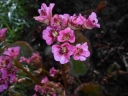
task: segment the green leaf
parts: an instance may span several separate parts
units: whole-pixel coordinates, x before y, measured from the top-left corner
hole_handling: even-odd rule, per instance
[[[79,94],[79,96],[101,96],[101,92],[102,90],[100,85],[95,84],[92,82],[88,83],[85,83],[79,86],[76,90],[77,90],[76,93],[77,94]]]
[[[22,41],[18,41],[14,43],[9,46],[12,47],[19,46],[20,48],[20,52],[19,57],[22,56],[26,57],[27,58],[31,56],[33,52],[32,48],[30,46],[27,42]]]
[[[75,31],[76,40],[75,41],[74,45],[81,43],[82,44],[86,42],[87,42],[89,51],[91,52],[91,44],[89,40],[89,39],[86,38],[81,32],[77,31]]]
[[[108,69],[107,68],[107,73],[110,74],[115,71],[119,70],[120,69],[120,65],[115,62],[113,63],[115,64],[110,65]]]
[[[77,77],[81,75],[85,75],[87,69],[87,65],[85,64],[89,64],[89,58],[87,58],[87,60],[83,62],[82,61],[78,61],[71,59],[71,71],[70,71],[72,75]],[[89,50],[91,54],[91,44],[89,40],[82,34],[81,34],[80,30],[79,30],[75,31],[75,33],[76,39],[74,44],[73,42],[74,47],[76,44],[82,44],[86,42],[87,42],[88,46],[88,50]]]
[[[81,61],[77,61],[73,59],[71,59],[71,63],[70,67],[71,67],[70,73],[74,76],[77,77],[81,75],[85,75],[86,72],[88,67],[87,68],[87,64],[86,66],[85,63]]]

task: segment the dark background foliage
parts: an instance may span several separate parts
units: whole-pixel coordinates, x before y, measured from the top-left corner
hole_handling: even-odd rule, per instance
[[[80,77],[80,80],[84,83],[92,81],[98,82],[102,87],[103,91],[103,96],[128,96],[128,73],[127,75],[128,69],[128,32],[128,0],[25,0],[21,0],[22,2],[19,9],[23,9],[25,11],[19,11],[15,12],[16,16],[14,16],[11,20],[13,21],[9,21],[9,17],[4,14],[0,16],[5,19],[7,23],[10,27],[14,34],[19,34],[18,39],[26,41],[37,51],[41,54],[43,61],[44,66],[48,69],[52,66],[58,67],[58,64],[54,61],[53,57],[50,52],[50,48],[45,42],[42,38],[42,31],[45,27],[44,25],[36,21],[34,21],[33,17],[39,15],[37,11],[40,7],[42,3],[46,3],[47,5],[50,3],[55,3],[55,6],[53,10],[53,14],[62,14],[67,13],[71,15],[75,13],[77,14],[81,13],[83,15],[87,15],[87,16],[93,11],[97,12],[99,22],[102,28],[98,29],[88,30],[82,31],[82,34],[88,38],[90,40],[92,49],[91,57],[89,63],[91,67],[88,71],[86,75]],[[14,28],[19,28],[16,26],[20,26],[14,22],[14,19],[18,20],[20,18],[23,23],[20,22],[19,24],[23,24],[23,26],[19,31],[19,29],[15,31],[14,30]],[[101,2],[105,2],[105,6],[104,7],[101,11],[97,11],[98,6]],[[8,36],[8,41],[12,42],[16,41],[18,37],[12,37]],[[4,23],[1,27],[7,27]],[[7,8],[10,8],[9,4]],[[1,22],[3,22],[1,18]],[[6,11],[1,11],[4,12]],[[11,37],[11,41],[10,40]]]

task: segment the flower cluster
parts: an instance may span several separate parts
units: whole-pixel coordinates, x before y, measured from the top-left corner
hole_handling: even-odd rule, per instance
[[[90,56],[90,52],[89,52],[87,43],[86,42],[82,44],[78,44],[75,46],[73,46],[73,44],[75,41],[76,40],[75,35],[75,30],[80,29],[87,29],[100,28],[100,25],[98,24],[98,20],[96,15],[93,11],[91,14],[87,19],[86,17],[79,14],[78,17],[75,13],[73,16],[68,15],[70,14],[57,15],[59,14],[52,15],[52,10],[55,4],[53,3],[50,4],[48,8],[44,2],[41,7],[38,11],[40,15],[35,17],[34,16],[35,20],[36,20],[43,23],[47,25],[46,29],[42,31],[42,37],[46,42],[48,45],[55,44],[52,47],[52,52],[54,55],[54,59],[62,64],[68,63],[70,59],[71,55],[74,59],[75,60],[79,60],[83,61],[87,59],[86,58]]]
[[[59,70],[56,70],[53,66],[49,71],[50,76],[52,77],[56,76],[59,72]]]
[[[41,85],[43,86],[36,84],[34,90],[39,93],[42,95],[40,96],[46,96],[44,95],[51,96],[60,96],[58,95],[62,94],[63,90],[64,90],[61,85],[60,83],[56,83],[49,81],[47,77],[44,77],[41,82],[43,85]],[[37,96],[35,93],[33,96]]]
[[[17,81],[16,74],[16,73],[18,69],[16,67],[12,66],[12,59],[8,56],[0,56],[0,92],[2,92],[6,89],[8,88],[8,83],[10,83],[8,82],[13,83]]]
[[[28,63],[26,64],[36,65],[39,69],[42,65],[42,59],[40,55],[38,54],[40,53],[33,53],[31,57],[27,58],[26,58],[23,56],[21,56],[19,62]]]
[[[20,48],[21,47],[18,46],[14,47],[9,47],[5,52],[4,50],[3,54],[8,56],[12,58],[12,59],[16,59],[18,57]]]
[[[4,51],[3,54],[5,55],[1,55],[0,58],[0,92],[2,92],[6,89],[8,88],[8,83],[13,83],[17,82],[17,80],[16,73],[18,69],[17,68],[13,66],[13,59],[16,59],[19,54],[20,47],[16,47],[18,46],[14,47],[11,47]],[[8,56],[5,56],[6,55]]]

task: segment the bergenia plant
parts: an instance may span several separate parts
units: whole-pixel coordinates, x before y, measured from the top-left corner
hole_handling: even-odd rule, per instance
[[[39,93],[42,96],[76,96],[76,95],[68,92],[71,88],[70,89],[70,85],[74,85],[76,88],[79,84],[77,81],[79,77],[80,76],[85,75],[88,65],[87,67],[86,61],[91,54],[90,50],[90,46],[88,40],[87,41],[83,35],[82,36],[81,30],[86,30],[96,28],[100,28],[100,24],[98,24],[98,21],[97,16],[95,12],[92,12],[88,17],[87,19],[87,16],[82,16],[82,14],[70,16],[69,14],[54,14],[53,16],[52,10],[55,5],[54,3],[50,3],[48,7],[44,2],[41,6],[41,9],[38,9],[39,16],[35,16],[34,19],[46,25],[46,27],[42,32],[42,39],[46,41],[46,44],[51,46],[51,51],[54,59],[58,65],[57,69],[52,66],[49,70],[49,71],[46,70],[42,63],[43,63],[42,59],[39,53],[33,51],[29,44],[25,42],[21,41],[15,43],[10,45],[6,42],[5,38],[5,34],[8,28],[4,28],[0,30],[0,41],[2,41],[3,46],[1,50],[0,63],[0,92],[2,92],[8,88],[9,86],[8,82],[9,83],[14,84],[12,83],[18,82],[18,77],[16,76],[18,69],[22,70],[24,72],[28,75],[31,80],[35,81],[35,87],[32,89],[35,90],[35,94],[32,96],[38,96]],[[23,66],[24,64],[30,66],[35,66],[34,73],[31,73],[29,69]],[[26,53],[30,53],[29,55]],[[21,82],[21,78],[19,81]],[[77,78],[76,80],[74,79]]]
[[[77,34],[75,33],[77,30],[88,29],[96,28],[100,28],[100,25],[98,24],[98,20],[95,12],[92,12],[90,16],[87,19],[84,15],[83,17],[80,13],[78,16],[75,14],[72,16],[71,16],[67,14],[61,15],[55,14],[52,18],[52,9],[55,4],[51,3],[48,8],[43,2],[42,7],[43,5],[42,9],[39,9],[39,11],[40,17],[44,15],[41,15],[41,12],[46,14],[46,10],[48,10],[50,16],[45,15],[48,19],[49,17],[49,23],[44,31],[42,31],[42,37],[46,42],[49,45],[53,44],[52,45],[52,52],[55,59],[55,60],[60,62],[60,64],[64,64],[69,63],[72,57],[73,57],[74,61],[75,60],[85,61],[88,56],[89,58],[90,54],[88,47],[88,42],[80,42],[77,44],[74,42],[78,41],[77,38]],[[35,20],[38,20],[35,18],[34,16]],[[45,25],[45,22],[41,22],[44,23]],[[45,7],[43,6],[44,4],[45,6]],[[53,43],[54,41],[54,45]]]
[[[91,54],[89,49],[89,45],[87,41],[85,40],[80,41],[78,38],[78,36],[80,33],[79,34],[76,32],[84,29],[87,30],[87,29],[100,28],[100,24],[98,24],[98,20],[95,12],[92,12],[88,17],[87,19],[86,16],[82,16],[80,13],[78,16],[75,14],[72,16],[68,15],[70,14],[66,14],[60,15],[56,14],[50,17],[50,19],[48,15],[47,18],[49,18],[49,24],[47,22],[47,26],[45,30],[43,31],[42,32],[42,38],[45,40],[48,45],[51,45],[51,51],[53,54],[54,59],[59,62],[61,67],[62,75],[64,86],[65,87],[67,87],[67,83],[68,85],[66,78],[66,70],[64,65],[68,65],[66,66],[69,67],[70,71],[69,72],[73,77],[73,75],[76,76],[75,72],[82,69],[78,69],[78,70],[74,67],[80,66],[84,68],[85,68],[83,71],[84,72],[81,71],[77,74],[82,75],[86,73],[84,71],[86,71],[85,64],[84,62],[90,55]],[[52,70],[54,70],[53,67],[50,71],[51,76],[53,76],[53,75],[55,71],[51,71]],[[44,9],[48,10],[50,8],[46,7]],[[55,5],[53,3],[48,6]],[[80,63],[78,63],[78,61],[82,62],[82,64]],[[36,18],[35,18],[34,16],[35,20],[37,20]],[[45,22],[42,22],[43,23],[45,24]],[[42,21],[38,20],[39,21],[41,22]],[[51,73],[52,72],[53,72],[53,74]],[[50,11],[52,11],[51,9]],[[82,38],[81,36],[80,38]],[[45,11],[44,12],[45,14]],[[39,13],[40,15],[40,12]]]

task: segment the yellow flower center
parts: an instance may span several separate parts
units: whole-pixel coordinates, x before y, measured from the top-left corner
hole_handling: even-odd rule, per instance
[[[59,34],[55,31],[52,32],[53,37],[55,37]]]

